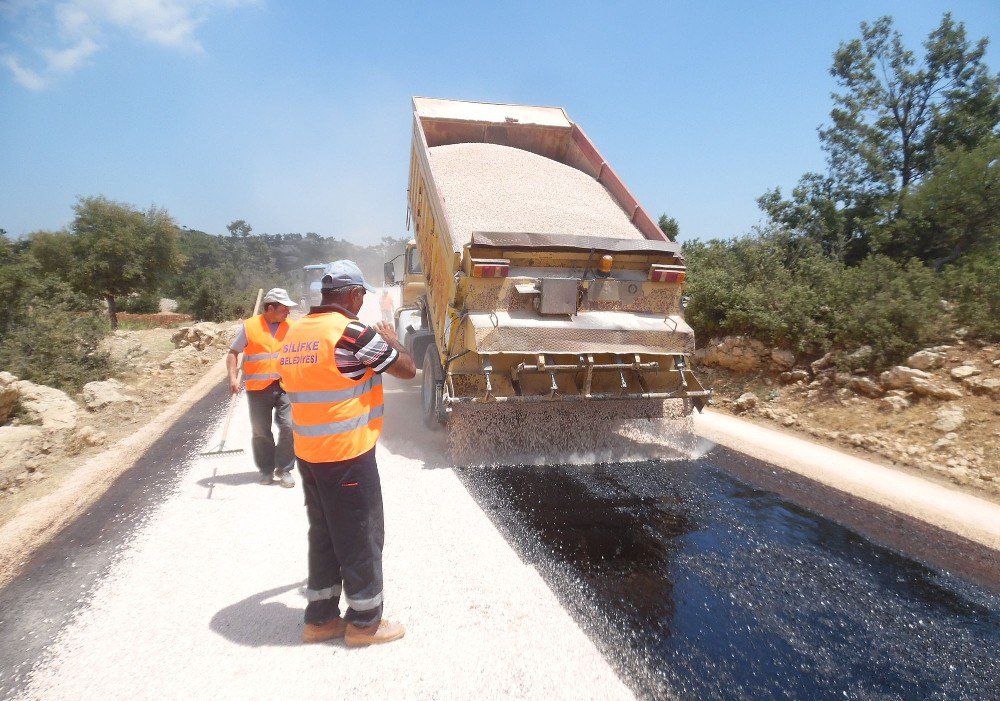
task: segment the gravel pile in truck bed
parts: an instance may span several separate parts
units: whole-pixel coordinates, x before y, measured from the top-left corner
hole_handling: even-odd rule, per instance
[[[430,163],[435,182],[444,201],[455,251],[461,251],[475,231],[552,233],[638,239],[645,238],[603,186],[587,174],[564,164],[524,150],[495,144],[463,143],[429,148]]]

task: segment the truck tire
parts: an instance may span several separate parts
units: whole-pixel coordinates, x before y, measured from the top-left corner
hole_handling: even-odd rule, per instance
[[[431,430],[439,430],[444,423],[444,414],[442,402],[443,384],[443,372],[435,343],[430,343],[425,350],[422,369],[422,412],[424,424]]]

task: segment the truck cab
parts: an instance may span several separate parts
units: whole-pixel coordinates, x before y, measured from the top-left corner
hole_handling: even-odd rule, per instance
[[[394,310],[394,327],[401,343],[414,357],[417,368],[421,369],[427,346],[433,342],[433,332],[426,320],[425,294],[426,282],[415,240],[409,240],[402,256],[402,280],[396,277],[394,260],[385,262],[384,271],[384,287],[400,286],[400,305]]]

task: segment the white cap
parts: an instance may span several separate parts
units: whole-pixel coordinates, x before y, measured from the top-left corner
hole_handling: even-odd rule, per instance
[[[281,288],[271,288],[264,296],[262,300],[262,304],[277,303],[290,308],[298,306],[296,302],[292,301],[285,289]]]

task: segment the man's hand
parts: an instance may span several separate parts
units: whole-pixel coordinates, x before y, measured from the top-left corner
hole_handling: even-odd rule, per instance
[[[376,324],[374,328],[379,334],[389,345],[398,350],[401,348],[398,337],[393,325],[385,321],[381,321]]]
[[[231,350],[227,353],[226,360],[226,364],[229,380],[230,390],[232,394],[236,394],[240,392],[240,387],[238,359],[239,352]]]

